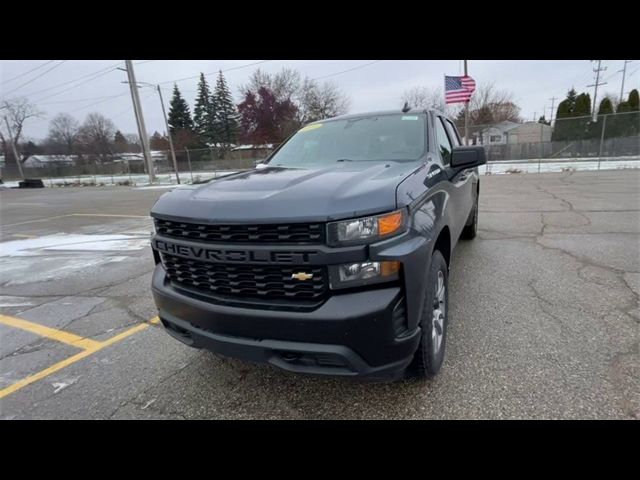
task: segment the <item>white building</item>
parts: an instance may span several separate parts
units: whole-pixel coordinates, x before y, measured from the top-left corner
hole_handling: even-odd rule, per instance
[[[480,132],[475,134],[476,139],[476,143],[481,143],[484,145],[500,145],[547,142],[551,142],[552,127],[548,125],[537,122],[527,122],[522,124],[509,121],[505,121],[485,129]],[[481,133],[482,137],[482,142],[477,141]]]
[[[32,155],[23,162],[22,166],[29,168],[42,168],[56,166],[66,166],[73,165],[77,162],[77,157],[73,155]]]

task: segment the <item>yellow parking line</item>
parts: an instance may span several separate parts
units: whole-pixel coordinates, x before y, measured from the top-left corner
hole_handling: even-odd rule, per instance
[[[46,377],[91,355],[130,336],[147,328],[151,325],[160,322],[157,316],[145,323],[140,324],[129,329],[102,342],[95,342],[95,346],[90,347],[79,353],[57,363],[41,371],[31,375],[1,390],[0,391],[0,399],[15,392],[20,389]]]
[[[100,217],[109,217],[130,218],[152,218],[148,215],[133,215],[111,214],[97,214],[76,213],[68,215],[71,216],[77,216]]]
[[[100,342],[82,337],[75,334],[52,328],[36,323],[14,317],[0,314],[0,323],[12,327],[31,332],[37,335],[55,340],[76,347],[85,349],[96,348]]]
[[[97,347],[99,348],[85,350],[73,356],[59,362],[35,374],[29,376],[1,390],[0,391],[0,399],[26,386],[50,375],[94,353],[102,347]]]
[[[64,215],[60,215],[48,217],[41,219],[37,219],[20,222],[11,224],[4,225],[3,227],[9,227],[23,225],[31,223],[44,222],[51,220],[59,219],[62,218],[70,216],[69,214],[62,214]]]

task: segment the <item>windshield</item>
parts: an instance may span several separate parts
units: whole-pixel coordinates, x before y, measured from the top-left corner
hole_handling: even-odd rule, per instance
[[[419,159],[425,151],[425,114],[412,115],[391,114],[389,115],[375,115],[342,120],[315,123],[303,127],[282,146],[269,161],[269,165],[298,168],[325,166],[338,162],[361,161],[414,161]]]

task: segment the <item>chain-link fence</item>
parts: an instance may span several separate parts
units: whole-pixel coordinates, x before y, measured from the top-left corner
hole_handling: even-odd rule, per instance
[[[640,111],[613,114],[556,119],[552,124],[533,122],[516,123],[507,121],[495,124],[469,126],[469,144],[484,146],[487,154],[486,172],[519,171],[560,171],[567,168],[577,169],[624,168],[633,168],[640,167],[640,157]],[[460,130],[461,135],[466,138],[463,126]]]
[[[142,153],[105,155],[93,158],[56,155],[33,155],[24,162],[22,168],[25,178],[41,178],[46,186],[103,185],[137,185],[149,183],[147,167]],[[170,150],[155,150],[151,152],[156,178],[159,183],[177,183],[178,176],[181,183],[196,183],[232,173],[253,168],[258,163],[269,155],[275,146],[256,146],[246,145],[234,149],[210,148],[190,149],[186,148],[176,150],[177,176],[175,171]],[[5,183],[16,183],[21,177],[16,164],[4,165],[0,176]]]
[[[488,162],[482,173],[512,173],[561,171],[569,169],[591,170],[640,167],[640,111],[614,114],[557,119],[550,125],[537,122],[502,122],[497,124],[469,126],[469,144],[485,146]],[[25,178],[41,178],[47,186],[64,185],[138,185],[150,182],[142,154],[115,154],[95,158],[43,155],[30,156],[23,164]],[[252,168],[271,153],[276,145],[246,145],[233,148],[176,149],[177,176],[174,170],[171,152],[154,150],[152,155],[157,182],[176,183],[178,175],[181,183],[195,183]],[[21,179],[16,165],[5,165],[0,174],[4,182]],[[463,126],[459,132],[466,139],[466,133]]]

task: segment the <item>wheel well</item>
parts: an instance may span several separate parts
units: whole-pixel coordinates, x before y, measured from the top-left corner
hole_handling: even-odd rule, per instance
[[[451,239],[450,232],[448,226],[445,226],[440,232],[436,241],[434,245],[434,251],[439,250],[445,259],[448,268],[450,264],[451,246]]]

